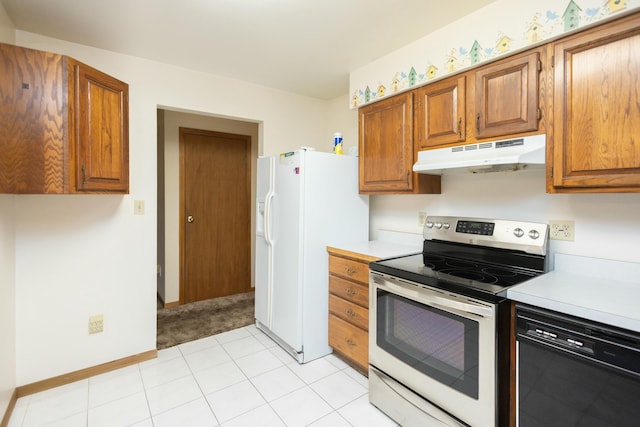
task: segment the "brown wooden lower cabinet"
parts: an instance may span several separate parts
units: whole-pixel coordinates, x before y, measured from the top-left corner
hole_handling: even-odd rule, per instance
[[[368,331],[363,330],[354,326],[348,322],[341,319],[334,315],[329,314],[329,345],[342,356],[347,358],[349,362],[353,362],[355,368],[364,373],[368,370]]]
[[[370,256],[328,247],[329,257],[329,344],[337,356],[365,375],[368,375],[368,361],[369,287],[368,283],[369,263],[378,259]]]

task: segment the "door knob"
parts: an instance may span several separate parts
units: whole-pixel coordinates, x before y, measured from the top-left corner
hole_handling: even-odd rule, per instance
[[[194,221],[194,217],[191,215],[190,214],[187,218],[187,222],[189,223],[193,223]]]

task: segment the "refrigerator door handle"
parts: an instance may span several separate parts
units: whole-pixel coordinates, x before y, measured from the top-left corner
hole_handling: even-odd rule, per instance
[[[273,323],[273,313],[272,309],[273,303],[273,267],[274,263],[273,256],[272,220],[272,209],[274,196],[275,176],[275,160],[272,156],[269,160],[269,189],[266,195],[265,200],[264,227],[264,238],[267,245],[268,259],[267,297],[267,317],[268,327],[272,329]]]
[[[269,189],[266,195],[265,200],[264,227],[264,231],[265,239],[269,247],[273,247],[273,242],[271,230],[272,218],[272,205],[274,196],[275,174],[275,162],[274,158],[269,158]]]
[[[274,193],[270,190],[266,197],[265,203],[264,214],[263,219],[264,217],[264,234],[267,244],[271,247],[273,242],[271,234],[271,214],[272,202]]]

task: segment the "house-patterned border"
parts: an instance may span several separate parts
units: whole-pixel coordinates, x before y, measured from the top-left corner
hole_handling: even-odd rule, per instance
[[[434,79],[445,76],[493,59],[517,49],[536,44],[546,40],[607,18],[613,15],[636,8],[635,0],[598,0],[599,5],[594,5],[594,0],[568,0],[563,9],[559,1],[558,9],[543,8],[522,24],[520,34],[508,34],[498,29],[494,45],[483,46],[470,34],[467,46],[453,46],[439,50],[444,57],[440,64],[428,62],[423,65],[411,65],[406,69],[396,72],[382,83],[381,81],[353,90],[350,100],[350,107],[355,108],[427,83]]]

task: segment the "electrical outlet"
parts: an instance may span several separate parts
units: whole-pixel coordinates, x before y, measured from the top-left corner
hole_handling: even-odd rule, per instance
[[[102,315],[94,315],[89,317],[89,334],[91,334],[103,332],[104,324],[104,316]]]
[[[574,221],[568,220],[549,220],[550,233],[549,238],[555,240],[574,241],[575,237],[575,225]]]
[[[427,217],[426,212],[425,212],[422,211],[418,212],[418,226],[423,228]]]

